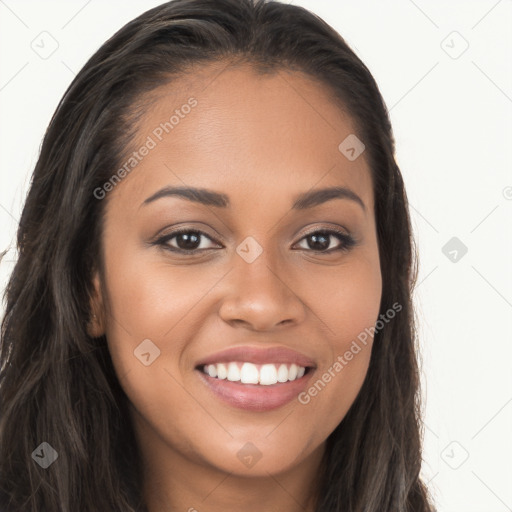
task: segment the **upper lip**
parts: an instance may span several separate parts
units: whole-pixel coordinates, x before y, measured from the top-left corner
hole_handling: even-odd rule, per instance
[[[197,366],[201,366],[225,362],[238,361],[248,362],[256,364],[274,363],[289,364],[295,364],[302,367],[316,367],[315,362],[310,358],[296,351],[283,347],[260,348],[248,346],[241,346],[239,347],[233,347],[213,354],[198,361]]]

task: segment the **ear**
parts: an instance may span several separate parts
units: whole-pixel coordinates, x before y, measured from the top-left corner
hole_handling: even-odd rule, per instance
[[[105,320],[104,307],[101,289],[101,281],[98,272],[95,272],[93,279],[93,293],[90,299],[90,317],[87,326],[88,335],[94,338],[98,338],[105,334]]]

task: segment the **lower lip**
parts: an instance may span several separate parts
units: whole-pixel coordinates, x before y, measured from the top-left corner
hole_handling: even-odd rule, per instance
[[[298,379],[284,383],[278,383],[271,385],[245,384],[211,377],[200,370],[196,370],[199,374],[202,380],[217,397],[229,405],[242,409],[261,412],[278,408],[294,400],[305,388],[314,370],[311,367],[304,376]]]

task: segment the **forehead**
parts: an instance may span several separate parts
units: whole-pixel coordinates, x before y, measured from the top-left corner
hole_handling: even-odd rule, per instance
[[[130,150],[138,152],[137,161],[129,171],[129,175],[111,194],[125,201],[140,203],[159,188],[171,185],[202,187],[228,193],[235,208],[237,203],[257,200],[271,204],[284,194],[292,196],[309,189],[339,185],[348,186],[361,196],[369,208],[373,208],[371,179],[364,153],[352,162],[339,149],[340,143],[356,132],[353,120],[333,98],[327,88],[301,73],[281,69],[262,75],[249,65],[215,63],[196,71],[192,71],[152,92],[149,106],[138,123],[136,142]]]

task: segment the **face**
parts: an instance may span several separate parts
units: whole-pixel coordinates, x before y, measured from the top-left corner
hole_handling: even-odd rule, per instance
[[[239,475],[260,476],[282,472],[304,463],[322,452],[326,438],[338,425],[357,396],[367,372],[372,343],[371,335],[356,350],[353,342],[377,321],[381,296],[381,280],[371,177],[364,152],[358,157],[338,147],[355,129],[350,117],[335,105],[324,87],[293,71],[260,76],[247,66],[231,67],[213,65],[159,89],[138,128],[136,166],[129,162],[116,185],[106,185],[106,212],[102,237],[104,274],[95,278],[98,295],[94,307],[99,319],[94,328],[106,334],[116,373],[130,401],[137,437],[148,457],[159,457]],[[340,193],[310,194],[336,186]],[[176,187],[201,189],[201,192],[175,192]]]

